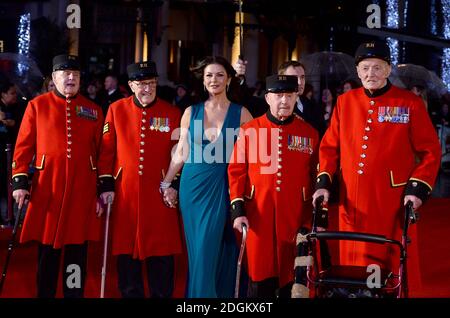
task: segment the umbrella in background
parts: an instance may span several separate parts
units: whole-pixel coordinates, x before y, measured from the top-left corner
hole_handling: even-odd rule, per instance
[[[240,44],[240,48],[239,59],[244,60],[244,49],[243,32],[243,23],[242,18],[243,20],[242,3],[243,5],[242,0],[238,0],[239,10],[239,32]]]
[[[16,85],[19,94],[28,99],[30,99],[40,92],[43,80],[43,76],[37,64],[30,57],[15,53],[0,53],[0,77],[6,78]]]
[[[311,54],[304,57],[301,61],[305,66],[306,82],[312,85],[315,91],[315,97],[319,96],[322,89],[327,88],[338,88],[344,81],[349,79],[358,80],[354,59],[352,56],[341,52],[334,52],[324,51]]]
[[[392,68],[392,72],[389,78],[393,84],[403,88],[410,89],[416,85],[421,86],[425,88],[428,96],[432,97],[439,98],[448,91],[443,81],[436,75],[436,73],[429,70],[422,66],[413,64],[400,64]]]

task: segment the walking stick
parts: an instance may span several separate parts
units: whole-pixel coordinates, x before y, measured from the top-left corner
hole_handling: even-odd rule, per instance
[[[6,151],[6,155],[7,179],[7,216],[6,224],[11,225],[14,217],[13,216],[13,212],[14,208],[13,207],[12,184],[11,182],[12,178],[12,144],[8,143],[5,150]]]
[[[236,279],[235,290],[234,298],[238,298],[239,296],[239,290],[241,271],[241,265],[245,248],[247,236],[247,228],[245,224],[242,224],[242,238],[240,250],[237,265]]]
[[[107,256],[108,242],[109,226],[109,222],[111,211],[112,201],[112,197],[110,194],[107,198],[107,212],[106,217],[105,232],[104,245],[103,258],[103,262],[101,274],[101,285],[100,298],[104,298],[105,285],[106,281],[106,272]]]
[[[8,249],[5,263],[3,268],[2,275],[0,279],[0,296],[1,294],[3,289],[4,283],[6,279],[7,271],[12,253],[13,252],[13,248],[16,242],[15,241],[17,231],[19,227],[20,221],[22,217],[22,215],[25,209],[25,204],[23,204],[19,210],[18,208],[18,213],[15,219],[14,227],[13,228],[11,238],[8,244]]]

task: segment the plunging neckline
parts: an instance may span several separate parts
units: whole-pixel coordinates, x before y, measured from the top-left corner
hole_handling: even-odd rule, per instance
[[[203,103],[202,112],[202,139],[204,138],[205,141],[207,141],[207,143],[215,143],[219,138],[219,137],[223,135],[223,129],[225,125],[226,121],[227,122],[230,111],[230,109],[232,105],[231,101],[226,112],[226,114],[220,130],[219,129],[219,133],[213,141],[212,141],[206,136],[205,131],[205,126],[204,128],[205,122],[205,103]]]

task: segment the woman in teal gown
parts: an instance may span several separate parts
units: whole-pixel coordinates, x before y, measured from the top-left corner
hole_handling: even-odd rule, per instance
[[[223,57],[208,57],[196,68],[202,72],[204,85],[209,96],[206,101],[187,108],[182,118],[180,140],[167,174],[162,184],[165,199],[168,205],[174,206],[175,199],[170,189],[164,190],[182,167],[179,195],[180,207],[184,226],[188,255],[188,280],[186,297],[191,298],[224,298],[233,297],[238,251],[229,215],[229,197],[227,173],[228,164],[240,126],[252,118],[247,109],[230,102],[226,95],[226,90],[234,74],[233,68]]]

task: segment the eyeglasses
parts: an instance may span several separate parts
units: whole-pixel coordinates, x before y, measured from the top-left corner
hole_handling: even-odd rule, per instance
[[[64,77],[69,77],[71,74],[73,78],[79,78],[80,76],[80,71],[74,70],[63,70],[62,73]]]
[[[134,83],[138,88],[143,89],[148,86],[149,87],[153,87],[157,85],[157,81],[155,80],[151,80],[153,81],[142,82],[144,81],[134,81]]]

